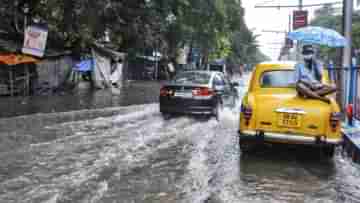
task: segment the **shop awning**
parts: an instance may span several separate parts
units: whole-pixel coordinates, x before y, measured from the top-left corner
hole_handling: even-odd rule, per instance
[[[4,55],[0,55],[0,63],[3,63],[7,65],[15,65],[29,63],[35,63],[39,62],[39,60],[30,56],[28,56],[20,54],[6,54]]]

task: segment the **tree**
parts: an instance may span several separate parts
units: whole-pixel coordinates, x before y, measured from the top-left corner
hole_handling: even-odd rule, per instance
[[[92,43],[103,38],[105,30],[109,31],[112,42],[117,49],[128,52],[141,52],[147,48],[157,48],[170,57],[175,57],[178,49],[186,45],[200,49],[205,60],[217,58],[238,57],[242,60],[253,60],[249,54],[255,57],[257,51],[256,40],[252,39],[243,17],[244,13],[240,0],[133,0],[129,1],[121,0],[106,0],[102,1],[94,0],[4,0],[0,6],[0,18],[5,19],[0,28],[14,34],[21,40],[24,15],[22,11],[26,3],[30,8],[29,19],[33,21],[39,21],[47,25],[49,30],[49,38],[48,43],[49,47],[56,47],[64,49],[73,48],[86,52]],[[234,44],[241,41],[240,45]]]
[[[340,15],[336,15],[334,11],[334,8],[330,5],[326,5],[323,7],[316,11],[316,13],[315,18],[311,21],[311,25],[324,27],[326,28],[333,29],[341,33],[342,29],[342,16]],[[360,48],[360,14],[358,13],[354,13],[353,16],[353,31],[352,36],[353,40],[352,47],[356,48]],[[326,58],[335,58],[336,54],[336,49],[323,46],[322,46],[320,50],[321,50],[321,55]]]

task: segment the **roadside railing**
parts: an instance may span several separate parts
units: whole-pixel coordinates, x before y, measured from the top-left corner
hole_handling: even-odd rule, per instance
[[[357,109],[357,105],[360,109],[360,98],[358,103],[356,98],[360,97],[360,90],[359,88],[360,84],[358,84],[358,80],[360,72],[360,66],[354,66],[350,68],[344,67],[335,66],[333,67],[326,67],[327,71],[328,69],[329,78],[332,82],[338,85],[342,82],[343,84],[340,86],[350,87],[342,94],[344,99],[345,100],[349,102],[349,104],[353,104],[354,109]],[[341,73],[344,77],[344,81],[341,81],[340,79]],[[359,112],[358,118],[360,121],[360,110]]]
[[[340,74],[342,74],[346,77],[344,77],[343,85],[347,85],[345,86],[348,87],[347,92],[343,93],[343,98],[346,98],[349,104],[353,104],[351,108],[345,110],[348,114],[347,122],[343,123],[342,130],[343,139],[342,146],[342,154],[347,156],[351,158],[354,163],[360,163],[360,145],[357,143],[360,143],[360,126],[358,125],[360,120],[360,78],[359,80],[360,72],[360,66],[354,66],[350,68],[334,67],[327,68],[330,80],[336,84],[340,84]]]

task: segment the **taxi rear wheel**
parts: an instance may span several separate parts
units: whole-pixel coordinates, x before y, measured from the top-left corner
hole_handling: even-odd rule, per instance
[[[335,146],[333,145],[329,145],[331,146],[326,146],[322,147],[322,153],[325,157],[330,158],[332,158],[334,156],[335,152]]]
[[[250,144],[244,142],[239,140],[239,144],[240,150],[241,152],[245,152],[249,151],[250,147]]]
[[[245,153],[251,151],[251,150],[256,148],[258,145],[258,143],[250,141],[244,140],[243,138],[243,140],[239,138],[238,141],[239,139],[239,150],[243,153]]]

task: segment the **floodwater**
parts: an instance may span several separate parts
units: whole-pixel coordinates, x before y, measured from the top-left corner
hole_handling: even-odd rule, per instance
[[[0,202],[8,203],[29,202],[59,203],[88,202],[120,203],[157,202],[205,203],[246,202],[360,202],[360,169],[342,156],[339,149],[333,160],[321,160],[317,150],[282,147],[265,148],[252,153],[242,154],[238,145],[237,128],[239,104],[235,109],[226,109],[221,113],[220,120],[189,117],[185,116],[163,118],[156,103],[93,110],[83,110],[64,113],[41,114],[0,120],[2,126],[12,123],[28,122],[33,125],[18,124],[14,130],[2,131],[0,143],[8,143],[0,149]],[[244,85],[239,92],[244,92]]]

